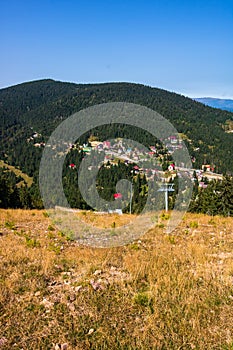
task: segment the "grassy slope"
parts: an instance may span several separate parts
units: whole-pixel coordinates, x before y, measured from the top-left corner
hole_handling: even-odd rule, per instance
[[[28,176],[28,175],[24,173],[19,169],[18,169],[13,166],[8,164],[1,160],[0,161],[0,167],[5,167],[9,169],[10,171],[14,172],[16,176],[21,176],[25,181],[30,188],[31,184],[32,186],[33,178]]]
[[[5,337],[5,349],[53,349],[55,343],[68,343],[68,349],[212,349],[233,349],[233,315],[232,311],[233,301],[233,252],[233,218],[210,217],[196,214],[187,214],[180,226],[168,237],[163,231],[163,225],[167,222],[161,219],[159,224],[139,241],[123,247],[108,249],[98,249],[81,247],[64,237],[57,230],[43,211],[0,210],[0,333],[0,341]],[[118,219],[110,217],[109,224]]]

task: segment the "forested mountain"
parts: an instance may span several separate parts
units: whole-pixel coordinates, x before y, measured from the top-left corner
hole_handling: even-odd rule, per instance
[[[216,172],[233,172],[233,165],[232,148],[233,134],[227,132],[228,123],[233,120],[233,113],[211,108],[186,97],[160,89],[137,84],[127,83],[79,84],[59,82],[51,80],[42,80],[25,83],[0,90],[0,139],[1,153],[0,158],[13,165],[17,165],[25,172],[30,175],[35,175],[38,169],[42,148],[33,146],[37,143],[44,142],[57,125],[71,114],[87,107],[97,104],[114,101],[121,101],[130,102],[146,106],[156,111],[169,120],[186,139],[186,143],[191,155],[196,159],[193,167],[198,168],[204,163],[213,165]],[[31,138],[34,132],[34,142],[27,142],[27,138]]]
[[[210,164],[218,172],[233,175],[233,160],[232,153],[233,135],[232,131],[233,119],[233,113],[209,107],[191,99],[177,94],[160,89],[132,83],[78,84],[61,82],[50,80],[40,80],[26,83],[0,90],[0,160],[17,167],[30,176],[34,176],[34,183],[30,188],[12,173],[3,168],[0,173],[1,190],[0,207],[32,207],[41,208],[42,204],[37,183],[40,160],[45,143],[53,130],[70,115],[83,109],[97,104],[109,102],[130,102],[148,107],[158,112],[170,121],[182,136],[188,148],[193,160],[193,168],[200,168],[202,164]],[[232,178],[228,177],[222,182],[211,183],[207,191],[198,190],[198,182],[193,184],[196,188],[190,210],[195,211],[228,214],[232,215],[233,206],[232,199]],[[151,134],[137,128],[128,129],[121,125],[112,125],[107,128],[99,128],[88,132],[80,141],[85,142],[92,137],[103,141],[109,138],[120,137],[131,138],[147,146],[154,144],[163,154],[163,166],[167,166],[169,159],[158,140],[154,140]],[[69,164],[74,162],[78,168],[83,156],[75,147],[68,155],[64,164],[63,175],[63,184],[66,195],[71,206],[85,209],[89,208],[83,199],[77,187],[77,171],[69,171]],[[100,171],[98,181],[98,190],[105,200],[111,200],[115,188],[116,178],[116,173],[124,177],[132,167],[119,163],[117,167],[110,165]],[[147,193],[146,178],[139,175],[132,177],[133,185],[135,189],[133,200],[133,211],[138,213],[142,209]],[[174,196],[170,196],[169,207],[172,208],[174,203]],[[213,203],[213,199],[216,205],[209,209],[209,203]],[[104,189],[107,182],[109,187]]]
[[[231,99],[222,99],[207,97],[203,97],[205,98],[195,98],[193,99],[204,104],[211,107],[218,108],[224,110],[225,110],[233,112],[233,100]]]

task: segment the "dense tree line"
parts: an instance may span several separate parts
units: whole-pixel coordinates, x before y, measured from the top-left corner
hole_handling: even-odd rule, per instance
[[[0,208],[12,208],[16,209],[18,208],[31,209],[36,208],[40,209],[43,208],[43,204],[40,195],[38,184],[33,183],[31,187],[28,187],[25,181],[22,177],[16,176],[14,172],[7,169],[8,168],[3,167],[0,170]]]
[[[119,161],[115,164],[108,163],[104,166],[100,167],[94,186],[96,186],[99,197],[110,203],[115,201],[115,208],[119,208],[118,203],[114,198],[116,191],[116,185],[119,180],[124,179],[129,180],[132,184],[132,213],[140,213],[144,208],[148,195],[148,183],[145,175],[135,172],[133,164],[125,164]],[[210,181],[203,179],[207,186],[206,188],[201,188],[194,172],[193,196],[190,204],[189,211],[211,215],[233,216],[233,178],[229,176],[224,177],[223,180],[214,180]],[[31,187],[28,187],[24,180],[12,172],[5,168],[0,168],[0,208],[26,208],[30,209],[35,208],[44,208],[40,194],[38,183],[33,183]],[[84,154],[73,151],[67,156],[63,170],[63,182],[64,192],[71,207],[83,209],[93,209],[85,201],[79,188],[78,179],[78,171],[83,155]],[[169,210],[173,209],[179,188],[178,177],[173,180],[175,192],[169,193]],[[156,209],[164,209],[164,194],[157,192],[159,186],[155,182],[154,187],[155,193],[157,193],[156,201],[161,205]],[[130,212],[129,199],[129,195],[126,201],[127,205],[123,209],[124,212]],[[75,168],[69,168],[70,161],[75,161]],[[149,208],[155,209],[155,202],[151,201]],[[87,178],[87,189],[92,190]],[[104,206],[101,210],[108,210]]]
[[[211,180],[213,181],[204,180],[207,184],[207,188],[196,189],[197,183],[195,186],[193,197],[190,207],[190,212],[195,212],[202,213],[210,215],[214,215],[233,216],[233,180],[230,176],[226,176],[221,180]]]

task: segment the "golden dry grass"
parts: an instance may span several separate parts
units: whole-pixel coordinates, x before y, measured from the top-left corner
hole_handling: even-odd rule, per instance
[[[91,211],[81,211],[76,213],[76,215],[87,224],[95,225],[97,227],[103,228],[118,227],[124,225],[126,225],[128,222],[132,220],[133,215],[128,214],[120,215],[113,213],[110,214],[106,213],[107,214],[98,213]]]
[[[163,226],[167,221],[161,219],[159,223],[139,240],[123,247],[103,249],[83,247],[65,237],[53,224],[43,211],[33,210],[0,210],[0,337],[0,348],[9,349],[54,349],[57,343],[68,344],[68,349],[204,349],[233,349],[233,218],[211,217],[197,214],[186,214],[180,226],[170,235],[165,234]],[[127,216],[93,219],[93,214],[86,213],[86,220],[97,220],[102,225],[121,224]]]

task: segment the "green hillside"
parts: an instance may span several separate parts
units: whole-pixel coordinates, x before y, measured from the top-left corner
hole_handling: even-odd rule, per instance
[[[0,168],[5,168],[10,171],[14,173],[16,176],[17,177],[21,177],[24,181],[30,188],[31,184],[32,186],[33,178],[28,176],[28,175],[24,173],[19,169],[6,163],[1,160],[0,161]]]
[[[155,110],[169,120],[176,127],[178,131],[186,136],[186,143],[191,155],[195,157],[194,167],[198,168],[204,163],[214,165],[216,172],[233,173],[232,145],[233,135],[224,131],[227,122],[233,119],[233,113],[211,108],[186,97],[167,91],[138,84],[126,83],[82,84],[67,83],[50,80],[41,80],[26,83],[0,90],[0,145],[1,153],[0,158],[12,165],[17,165],[30,176],[35,176],[38,170],[42,149],[41,147],[35,147],[34,144],[44,142],[57,125],[71,114],[89,106],[112,101],[123,101],[143,105]],[[36,136],[31,143],[26,140],[36,134]],[[102,137],[106,136],[102,129]]]

